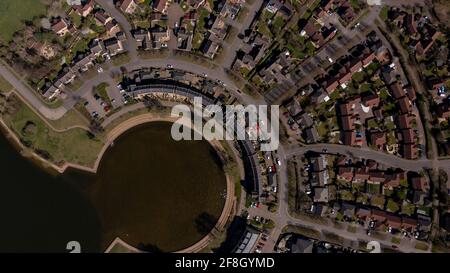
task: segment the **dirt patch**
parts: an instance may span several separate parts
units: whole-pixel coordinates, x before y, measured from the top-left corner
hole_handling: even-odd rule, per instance
[[[435,1],[434,2],[434,11],[440,22],[447,25],[449,28],[450,26],[450,2],[447,0],[437,0]]]

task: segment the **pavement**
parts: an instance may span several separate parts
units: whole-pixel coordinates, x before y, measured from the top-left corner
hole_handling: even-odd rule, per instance
[[[71,108],[61,107],[55,108],[51,108],[40,98],[37,96],[41,96],[34,90],[30,90],[30,87],[26,86],[24,82],[11,72],[4,64],[0,63],[0,75],[12,85],[17,93],[26,100],[38,111],[49,120],[57,120],[64,116],[64,114]]]

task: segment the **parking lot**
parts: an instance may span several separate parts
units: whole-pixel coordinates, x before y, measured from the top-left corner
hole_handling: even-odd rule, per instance
[[[95,91],[89,92],[82,98],[85,99],[84,105],[92,117],[98,119],[104,118],[107,114],[109,112],[116,108],[122,107],[123,105],[127,103],[127,99],[129,96],[125,94],[124,90],[121,91],[118,86],[109,86],[105,88],[110,101],[110,104],[102,99]]]

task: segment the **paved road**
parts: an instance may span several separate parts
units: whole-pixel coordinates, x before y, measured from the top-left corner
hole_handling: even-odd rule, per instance
[[[126,35],[127,39],[128,42],[126,43],[125,47],[128,51],[132,59],[133,59],[137,58],[138,54],[137,53],[137,46],[134,42],[133,38],[131,34],[132,27],[126,17],[117,9],[115,7],[112,0],[96,0],[97,4],[98,4],[116,20],[120,25],[122,29]]]
[[[250,4],[246,3],[247,10],[247,14],[248,14],[245,18],[242,23],[239,23],[235,20],[230,19],[232,18],[227,18],[227,22],[239,31],[236,33],[242,33],[249,28],[252,22],[255,15],[261,7],[264,1],[254,1]],[[235,55],[238,49],[242,48],[243,41],[237,37],[234,37],[231,44],[226,44],[224,60],[223,68],[230,68],[235,58]]]
[[[37,110],[44,116],[48,119],[52,120],[56,120],[61,118],[65,114],[69,108],[62,107],[56,108],[51,108],[44,103],[41,99],[37,97],[40,94],[32,94],[37,91],[32,90],[27,86],[11,72],[7,67],[0,63],[0,75],[11,84],[14,88],[19,94],[21,96],[26,100]]]
[[[403,65],[408,73],[409,79],[416,92],[423,95],[424,98],[428,97],[423,93],[428,90],[424,83],[421,79],[419,72],[415,66],[409,61],[409,54],[403,47],[398,37],[398,36],[391,34],[393,33],[386,32],[390,38],[392,47],[395,47],[401,56],[399,56]],[[423,133],[425,130],[424,124],[428,124],[429,129],[432,127],[431,122],[433,119],[429,110],[427,100],[423,104],[423,108],[424,110],[422,114],[424,118],[420,117],[423,129]],[[431,147],[427,147],[427,149],[431,150],[432,155],[432,159],[435,160],[438,158],[438,152],[437,145],[434,139],[430,139]],[[386,28],[384,22],[381,23],[386,31]],[[383,37],[385,35],[379,34]]]
[[[430,1],[426,0],[381,0],[382,4],[382,5],[386,5],[400,7],[413,6],[418,5],[423,6],[424,4],[429,5],[430,5]]]
[[[274,244],[282,232],[282,228],[287,225],[293,225],[306,227],[315,229],[322,232],[334,233],[348,240],[353,241],[361,240],[364,241],[372,241],[374,238],[366,234],[362,229],[355,233],[342,229],[337,228],[331,225],[322,224],[292,217],[289,212],[288,203],[289,194],[288,190],[287,165],[287,160],[295,155],[301,156],[308,151],[322,152],[326,148],[328,153],[350,155],[367,159],[373,159],[386,165],[401,168],[407,170],[418,171],[423,168],[428,168],[432,167],[432,162],[428,160],[409,161],[398,157],[373,150],[332,144],[317,144],[304,147],[297,146],[281,147],[278,151],[278,156],[282,163],[279,172],[279,207],[277,213],[272,213],[265,209],[249,208],[250,215],[256,215],[273,220],[277,224],[272,232],[270,238],[263,249],[263,252],[272,252]],[[421,252],[415,248],[416,240],[405,240],[398,246],[400,251],[405,252]],[[439,161],[439,166],[445,169],[450,172],[450,160]],[[389,247],[393,244],[388,237],[386,240],[375,239],[385,246]]]

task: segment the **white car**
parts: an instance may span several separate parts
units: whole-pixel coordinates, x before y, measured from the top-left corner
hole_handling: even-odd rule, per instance
[[[103,73],[104,71],[102,67],[100,67],[97,69],[98,73]]]
[[[279,166],[281,166],[281,162],[279,158],[277,158],[276,161]]]
[[[173,65],[169,64],[167,64],[167,68],[170,69],[174,68],[173,67]]]

